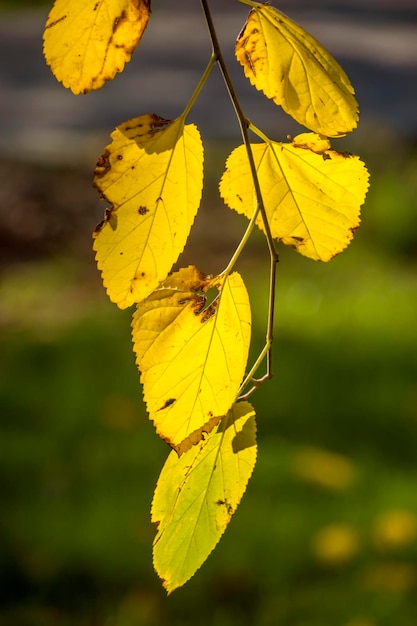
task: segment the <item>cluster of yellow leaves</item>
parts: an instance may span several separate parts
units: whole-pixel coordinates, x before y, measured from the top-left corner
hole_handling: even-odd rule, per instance
[[[206,276],[192,266],[170,273],[185,246],[201,201],[203,182],[203,146],[197,126],[187,123],[185,112],[173,121],[149,113],[118,125],[95,170],[93,182],[109,206],[93,235],[97,263],[109,298],[122,309],[136,304],[132,325],[132,337],[146,405],[157,432],[173,448],[160,475],[152,506],[152,518],[158,529],[154,544],[154,566],[169,592],[186,582],[206,559],[224,531],[245,490],[256,460],[256,430],[254,409],[246,402],[237,400],[248,360],[251,319],[249,300],[243,280],[237,272]],[[251,219],[260,204],[246,150],[252,152],[268,226],[273,237],[315,260],[328,261],[346,247],[359,223],[359,212],[368,187],[368,172],[358,157],[332,150],[327,137],[340,137],[357,127],[358,107],[349,79],[329,53],[298,25],[268,4],[239,0],[251,7],[248,19],[238,37],[235,52],[250,82],[309,130],[288,143],[273,142],[252,127],[265,141],[237,148],[229,155],[219,192],[228,206]],[[100,88],[124,68],[146,29],[150,15],[150,0],[56,0],[44,29],[44,55],[57,80],[77,94]],[[264,217],[258,216],[257,225],[265,231]]]

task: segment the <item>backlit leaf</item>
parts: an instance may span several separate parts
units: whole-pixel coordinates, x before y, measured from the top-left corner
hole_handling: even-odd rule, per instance
[[[76,94],[89,92],[94,89],[99,89],[107,81],[113,79],[116,73],[123,70],[125,63],[129,61],[147,25],[150,14],[150,0],[56,0],[47,20],[44,35],[44,53],[46,61],[57,80]]]
[[[95,185],[112,207],[106,210],[106,216],[94,233],[94,248],[98,267],[102,272],[103,283],[111,300],[124,308],[145,298],[167,275],[184,247],[200,203],[203,183],[203,148],[199,132],[193,124],[184,125],[183,117],[171,122],[154,115],[147,114],[123,123],[111,135],[113,141],[99,161],[95,173]]]
[[[159,435],[180,452],[186,450],[190,443],[194,443],[202,437],[202,428],[207,432],[225,415],[234,402],[244,375],[249,350],[251,316],[247,292],[239,273],[234,273],[227,277],[206,278],[195,268],[190,267],[175,273],[138,305],[132,322],[134,347],[141,376],[147,409]],[[214,298],[210,304],[206,298],[210,293]]]
[[[354,91],[346,74],[328,51],[301,27],[272,6],[244,0],[254,8],[250,11],[247,21],[236,42],[236,57],[243,67],[245,75],[255,87],[280,106],[299,123],[320,134],[332,137],[341,136],[353,130],[357,125],[358,115],[358,105],[354,95]]]
[[[360,222],[360,208],[367,192],[369,175],[363,162],[356,156],[331,150],[329,141],[311,133],[305,133],[296,137],[292,143],[269,142],[251,145],[257,170],[263,199],[272,235],[304,255],[315,260],[328,261],[346,248]],[[230,154],[220,185],[220,193],[229,207],[251,218],[256,204],[255,191],[244,146],[239,146]],[[257,224],[263,230],[262,218],[258,216]]]
[[[248,402],[240,402],[234,405],[215,430],[205,439],[178,458],[175,451],[171,452],[159,477],[152,505],[152,521],[157,525],[158,531],[154,541],[154,566],[168,593],[184,584],[203,563],[219,541],[239,503],[252,473],[256,460],[256,434],[255,413]]]

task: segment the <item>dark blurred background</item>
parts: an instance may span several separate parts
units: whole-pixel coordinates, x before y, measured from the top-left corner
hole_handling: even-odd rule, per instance
[[[0,462],[0,624],[8,626],[129,626],[190,625],[237,626],[416,626],[417,612],[417,8],[415,0],[281,1],[278,7],[300,23],[330,49],[350,76],[361,107],[360,127],[350,136],[333,142],[334,148],[359,153],[371,171],[371,187],[362,215],[363,223],[349,248],[329,264],[318,264],[283,249],[279,266],[274,377],[253,396],[258,422],[259,459],[247,491],[229,529],[205,565],[184,588],[167,597],[152,569],[151,544],[155,532],[148,519],[153,489],[168,451],[147,421],[130,343],[130,311],[120,311],[106,299],[91,251],[91,233],[105,208],[92,186],[92,171],[115,125],[149,111],[169,118],[180,115],[208,60],[211,50],[198,1],[154,2],[152,19],[139,48],[124,73],[97,93],[75,97],[55,81],[43,60],[41,40],[49,3],[4,0],[0,2],[0,372],[1,425]],[[206,186],[202,206],[181,265],[192,263],[208,274],[222,270],[243,232],[246,221],[221,205],[216,187],[229,151],[240,142],[237,124],[216,70],[188,118],[199,125],[206,147]],[[246,18],[247,8],[234,0],[209,2],[246,115],[274,139],[281,140],[301,130],[243,79],[241,69],[233,59],[233,42]],[[262,237],[255,234],[239,268],[248,285],[253,309],[253,358],[262,347],[266,316],[268,256]]]

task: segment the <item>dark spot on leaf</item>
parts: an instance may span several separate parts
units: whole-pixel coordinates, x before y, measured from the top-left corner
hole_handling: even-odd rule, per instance
[[[114,34],[118,27],[120,23],[121,22],[126,19],[126,12],[124,11],[122,11],[121,15],[115,18],[113,24],[112,30],[113,34]]]
[[[231,504],[226,500],[222,500],[220,499],[214,503],[219,506],[225,506],[227,510],[228,515],[232,516],[233,514],[233,508]]]
[[[177,445],[170,443],[171,447],[177,452],[178,456],[180,456],[194,446],[202,442],[206,441],[209,435],[222,418],[212,416],[207,422],[204,426],[197,430],[192,432],[187,438]]]
[[[204,323],[214,316],[217,310],[217,302],[214,304],[209,305],[205,311],[204,314],[201,319],[201,323]]]
[[[238,35],[236,39],[236,43],[238,43],[240,39],[241,39],[244,34],[246,27],[246,23],[245,23]]]
[[[134,129],[143,127],[143,124],[139,123],[137,125],[133,126],[127,124],[123,125],[123,130],[125,131],[129,131]]]
[[[176,399],[170,398],[164,404],[159,410],[160,411],[165,409],[173,405],[176,401]]]
[[[324,152],[322,155],[323,160],[331,160],[331,156],[327,153]]]
[[[153,133],[162,130],[166,128],[171,124],[171,120],[166,119],[161,117],[156,114],[153,114],[149,117],[151,117],[150,128],[151,133]]]
[[[104,218],[95,228],[93,232],[93,237],[97,236],[101,231],[103,227],[106,222],[106,221]]]
[[[119,154],[117,156],[118,161],[119,160],[123,160],[123,155]]]
[[[254,67],[251,56],[250,55],[246,50],[245,52],[245,56],[246,60],[250,67],[254,75],[256,76],[255,68]]]
[[[67,17],[67,15],[62,16],[62,17],[47,25],[46,24],[45,30],[53,27],[60,22],[66,19]]]
[[[111,168],[109,159],[110,155],[110,151],[106,149],[104,153],[99,158],[97,162],[96,167],[94,171],[94,177],[100,178],[104,176]]]
[[[118,219],[117,214],[112,210],[114,209],[106,209],[105,216],[109,224],[113,231],[115,231],[117,227]]]
[[[242,197],[238,194],[237,193],[237,197],[240,202],[244,202],[243,201]]]
[[[109,224],[114,231],[117,227],[117,216],[114,212],[113,206],[105,209],[104,219],[97,225],[93,233],[93,236],[97,236],[100,232],[106,223],[110,223]]]
[[[141,215],[147,215],[145,214],[149,212],[149,210],[148,208],[144,206],[140,206],[138,210],[138,213]]]

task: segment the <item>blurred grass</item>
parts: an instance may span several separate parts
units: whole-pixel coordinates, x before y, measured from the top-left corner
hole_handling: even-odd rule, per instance
[[[417,252],[415,160],[412,154],[402,161],[377,166],[360,230],[347,252],[323,266],[283,249],[279,269],[274,378],[252,397],[258,416],[259,459],[248,490],[224,538],[202,569],[185,587],[167,598],[151,567],[151,544],[154,533],[148,518],[154,485],[168,450],[155,435],[144,410],[130,342],[130,312],[120,312],[107,301],[96,276],[81,261],[58,258],[12,268],[3,274],[0,292],[2,438],[0,459],[2,530],[0,573],[0,623],[9,626],[68,625],[140,626],[204,624],[231,626],[239,624],[302,626],[414,626],[417,613],[417,324]],[[263,344],[267,279],[262,262],[264,250],[257,239],[241,266],[250,290],[254,321],[253,357]]]

